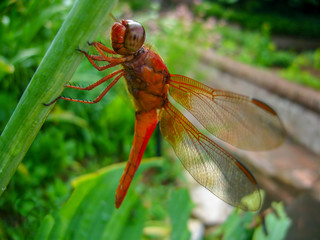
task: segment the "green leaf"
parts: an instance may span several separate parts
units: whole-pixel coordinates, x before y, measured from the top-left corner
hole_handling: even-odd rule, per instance
[[[172,226],[171,239],[173,240],[186,239],[190,239],[190,232],[189,232],[187,223],[193,206],[190,199],[189,194],[187,189],[178,189],[177,191],[173,191],[169,200],[168,204],[168,208]]]
[[[143,206],[140,198],[134,190],[134,183],[132,184],[122,205],[118,210],[114,206],[114,197],[116,188],[125,164],[115,164],[98,171],[94,173],[85,175],[74,180],[73,184],[75,188],[71,196],[64,206],[59,211],[45,217],[37,233],[36,239],[45,239],[49,240],[58,239],[93,239],[97,240],[102,239],[106,239],[110,240],[117,239],[141,239],[147,211]],[[150,167],[161,166],[161,161],[157,158],[143,161],[136,174],[135,179],[146,169]]]
[[[265,217],[265,224],[267,232],[267,236],[261,224],[255,231],[253,235],[253,239],[260,240],[279,240],[284,239],[289,228],[291,223],[291,221],[286,214],[284,210],[283,205],[282,203],[277,203],[273,202],[271,207],[275,210],[276,214],[272,212]]]
[[[265,240],[263,239],[277,240],[284,239],[287,231],[290,225],[290,220],[286,215],[282,203],[272,203],[272,211],[265,211],[268,212],[264,219],[265,221],[265,226],[268,234],[266,235],[261,219],[260,215],[250,212],[244,212],[238,209],[237,209],[231,214],[223,225],[212,235],[210,239],[243,240]],[[276,213],[275,215],[274,210]]]
[[[54,225],[55,221],[52,215],[47,215],[43,220],[43,221],[38,231],[36,239],[42,240],[44,239],[48,239],[48,237]]]
[[[0,73],[10,73],[10,74],[14,72],[14,66],[10,63],[9,63],[7,59],[0,55]]]
[[[243,211],[239,209],[235,209],[222,226],[215,232],[213,240],[214,239],[243,240],[247,240],[251,239],[252,234],[253,230],[249,228],[249,226],[255,214],[256,213],[250,212],[243,212]]]

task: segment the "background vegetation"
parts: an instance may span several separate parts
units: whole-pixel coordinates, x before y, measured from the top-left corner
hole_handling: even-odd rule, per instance
[[[134,120],[134,110],[121,80],[99,104],[87,105],[60,101],[51,113],[0,200],[0,239],[33,239],[36,235],[39,239],[50,236],[50,231],[59,225],[59,217],[72,217],[70,207],[77,195],[72,195],[72,183],[84,181],[80,176],[91,173],[111,164],[126,161],[129,154],[133,136]],[[250,64],[273,70],[288,79],[320,90],[319,74],[320,70],[320,49],[297,53],[294,49],[279,51],[272,41],[272,34],[282,33],[307,37],[320,37],[319,29],[312,26],[319,26],[319,18],[315,15],[320,8],[316,1],[243,1],[230,0],[208,1],[190,6],[191,12],[180,8],[173,12],[174,4],[169,1],[161,5],[158,1],[122,1],[113,13],[118,17],[133,18],[143,23],[147,32],[147,40],[162,56],[171,72],[192,76],[197,71],[196,65],[204,51],[211,49]],[[0,3],[0,131],[3,130],[22,94],[58,30],[71,8],[73,1],[55,0],[12,1],[6,0]],[[173,156],[165,143],[163,149],[165,160],[151,160],[146,164],[150,169],[132,190],[132,201],[137,210],[136,214],[145,222],[144,238],[153,238],[155,233],[168,237],[172,223],[173,228],[182,230],[170,234],[186,234],[186,223],[192,204],[187,194],[181,165]],[[85,85],[101,78],[108,72],[99,73],[87,61],[83,61],[71,81]],[[178,212],[173,212],[172,202],[181,197],[184,203],[185,211],[182,221],[182,226],[176,227]],[[102,90],[100,88],[91,92],[65,91],[64,95],[82,99],[93,99]],[[156,155],[157,143],[156,133],[152,138],[144,156],[148,158]],[[98,39],[108,44],[108,36],[111,24],[111,18],[110,24]],[[107,169],[91,179],[108,179],[111,170]],[[135,213],[128,210],[130,214],[123,217],[123,225]],[[89,191],[76,184],[75,192]],[[111,194],[113,200],[114,188],[106,188],[106,192]],[[113,186],[118,185],[118,179],[113,179]],[[121,172],[122,164],[117,167],[115,171]],[[181,188],[176,196],[175,192],[177,187]],[[223,227],[216,235],[224,233]],[[296,14],[294,18],[289,17],[292,13]],[[284,6],[289,6],[283,13]]]
[[[240,24],[247,29],[254,30],[259,30],[263,24],[267,24],[271,26],[271,30],[273,34],[288,35],[320,38],[320,31],[318,27],[320,23],[320,20],[318,14],[320,10],[320,6],[318,1],[308,0],[283,0],[285,1],[267,0],[256,1],[252,0],[208,0],[197,6],[196,11],[202,14],[206,17],[213,16],[231,21]]]

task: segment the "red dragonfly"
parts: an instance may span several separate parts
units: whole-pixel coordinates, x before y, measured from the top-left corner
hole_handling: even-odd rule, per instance
[[[132,98],[136,110],[135,117],[135,131],[133,144],[127,164],[117,189],[115,199],[116,208],[120,207],[142,158],[148,142],[156,126],[160,121],[160,129],[163,136],[172,146],[183,165],[194,178],[198,182],[221,199],[234,206],[247,210],[258,210],[261,205],[260,193],[255,180],[251,173],[237,160],[222,148],[198,130],[168,99],[168,93],[178,103],[191,113],[207,130],[218,138],[239,148],[247,150],[264,150],[274,148],[280,145],[284,138],[284,130],[281,122],[275,111],[264,103],[256,99],[226,91],[214,89],[190,78],[180,75],[171,75],[161,57],[149,47],[144,46],[145,38],[145,30],[141,24],[132,20],[123,20],[113,25],[111,33],[112,46],[113,50],[98,42],[89,43],[98,51],[99,55],[90,55],[86,52],[79,49],[96,69],[100,71],[120,65],[122,68],[111,73],[95,83],[86,87],[67,85],[65,87],[83,90],[90,90],[113,78],[111,82],[99,96],[92,101],[79,100],[61,96],[46,105],[50,105],[60,99],[76,102],[92,104],[100,101],[104,96],[118,81],[121,77],[125,78],[128,90]],[[105,66],[97,66],[96,61],[107,62]]]

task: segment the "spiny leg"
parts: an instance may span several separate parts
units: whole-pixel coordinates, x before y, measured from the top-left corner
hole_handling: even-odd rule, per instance
[[[89,53],[87,59],[89,57],[91,59],[95,61],[102,61],[106,62],[105,58],[103,56],[97,55],[89,55]],[[80,49],[77,49],[78,51],[84,54],[86,53],[86,52]]]
[[[66,84],[65,87],[81,90],[91,90],[96,87],[100,85],[110,79],[114,77],[120,73],[125,71],[123,69],[119,69],[121,70],[118,70],[104,77],[98,81],[93,84],[90,85],[86,87],[80,87]]]
[[[98,49],[99,49],[105,52],[110,54],[117,55],[117,53],[113,50],[107,47],[101,43],[99,42],[93,42],[89,43],[88,41],[88,45],[92,46],[90,45],[92,45],[100,52]]]
[[[90,62],[98,71],[102,71],[109,68],[113,67],[127,61],[133,60],[132,59],[135,57],[131,55],[129,56],[117,58],[113,57],[108,57],[105,55],[104,55],[102,51],[98,51],[103,54],[103,56],[95,55],[90,55],[86,52],[80,49],[77,50],[84,54]],[[106,61],[110,63],[104,66],[97,66],[97,64],[93,61]]]
[[[92,101],[90,101],[74,99],[66,97],[62,97],[60,98],[68,101],[69,101],[85,103],[89,104],[93,104],[99,102],[105,95],[117,82],[124,74],[125,73],[122,73],[116,77],[110,84],[97,98]]]
[[[55,99],[51,102],[46,104],[47,103],[43,103],[43,105],[48,106],[52,105],[54,103],[58,100],[61,99],[69,101],[85,103],[92,104],[99,102],[105,95],[117,82],[124,74],[123,70],[122,69],[108,75],[102,79],[98,81],[100,83],[93,87],[91,88],[93,88],[101,84],[101,83],[107,80],[106,78],[110,75],[116,73],[119,74],[106,88],[96,99],[92,101],[80,100],[62,96],[60,96]],[[78,87],[71,86],[71,87],[76,88]],[[89,87],[92,86],[91,84]],[[97,83],[93,84],[94,85]],[[99,81],[103,81],[101,82]],[[84,90],[83,88],[82,90]]]
[[[103,45],[102,43],[97,42],[93,42],[90,44],[89,42],[89,45],[94,45],[94,46],[99,53],[105,58],[105,60],[111,63],[115,61],[121,61],[117,64],[119,64],[125,61],[129,61],[133,59],[134,57],[135,56],[131,55],[123,57],[117,58],[105,56],[104,51],[108,53],[114,54],[118,54],[116,52]]]

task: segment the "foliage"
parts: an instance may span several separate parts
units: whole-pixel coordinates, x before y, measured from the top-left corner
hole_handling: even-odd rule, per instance
[[[213,16],[241,24],[244,28],[252,30],[259,30],[263,24],[269,24],[272,33],[298,36],[313,37],[320,38],[320,30],[318,27],[320,23],[320,19],[317,13],[316,9],[320,9],[319,5],[310,7],[304,12],[301,11],[301,7],[290,7],[282,1],[274,1],[274,3],[270,3],[270,1],[231,1],[232,4],[227,3],[221,4],[222,3],[204,1],[205,2],[196,6],[195,11],[198,14],[206,17]],[[276,9],[277,3],[284,4]],[[313,10],[313,16],[309,13]],[[293,2],[298,3],[294,0]]]
[[[1,91],[0,96],[0,131],[2,132],[18,101],[18,100],[40,62],[44,54],[62,23],[71,6],[62,4],[63,1],[55,1],[55,4],[51,4],[51,1],[32,1],[26,2],[5,0],[0,3],[0,11],[1,20],[0,29],[1,38],[0,59],[0,87]],[[21,239],[37,227],[40,220],[48,210],[60,204],[64,199],[69,189],[68,185],[64,184],[61,177],[58,173],[59,166],[66,161],[65,151],[59,152],[53,149],[62,147],[61,141],[64,135],[51,129],[45,134],[41,133],[34,145],[33,149],[34,155],[31,153],[31,159],[23,162],[26,164],[20,164],[17,173],[11,182],[5,194],[0,199],[0,211],[2,222],[0,226],[2,235],[0,239]],[[55,158],[53,161],[45,161],[53,150]],[[51,164],[56,166],[50,172],[46,164]],[[49,148],[51,149],[48,153],[44,150]],[[41,158],[40,154],[45,154],[44,158]],[[36,151],[37,147],[43,151]],[[53,143],[52,139],[57,139]]]
[[[223,240],[225,239],[258,240],[266,239],[279,240],[284,239],[291,223],[290,219],[287,216],[281,203],[272,203],[272,207],[265,211],[266,215],[261,218],[261,215],[254,216],[254,213],[249,212],[245,213],[238,209],[235,209],[234,211],[222,225],[212,234],[208,236],[207,235],[208,239],[219,239]]]
[[[18,100],[23,90],[24,90],[54,37],[61,25],[67,13],[70,9],[70,5],[66,5],[63,0],[59,0],[52,4],[50,0],[43,1],[39,0],[25,2],[5,0],[1,2],[0,7],[1,24],[0,29],[1,40],[0,59],[0,82],[1,90],[9,92],[11,96]]]
[[[114,197],[109,197],[114,195],[117,185],[113,184],[114,179],[119,180],[125,165],[124,163],[103,168],[94,173],[84,175],[73,180],[74,191],[71,196],[59,211],[50,214],[45,217],[37,233],[36,239],[86,239],[90,238],[97,239],[141,239],[143,235],[156,237],[160,234],[153,234],[151,229],[155,227],[155,223],[149,223],[145,228],[146,220],[153,214],[145,206],[148,200],[144,196],[147,188],[140,185],[130,188],[120,210],[114,209]],[[162,217],[166,220],[171,220],[172,224],[172,239],[181,239],[181,233],[188,234],[187,221],[189,217],[191,208],[189,196],[186,189],[180,189],[171,193],[167,209],[164,203],[156,206],[163,212]],[[142,172],[149,168],[157,169],[161,171],[162,167],[162,163],[161,159],[153,158],[155,159],[144,160],[136,174],[133,186],[137,185],[137,181]],[[162,227],[162,237],[169,237],[170,231],[166,231],[165,225],[158,225],[156,227]],[[148,196],[153,200],[157,196]],[[169,197],[168,191],[165,197]],[[184,213],[182,216],[181,211]]]
[[[34,155],[32,155],[32,149],[29,153],[30,159],[25,158],[25,165],[20,165],[21,175],[17,174],[11,183],[3,198],[1,198],[1,219],[5,219],[1,225],[1,231],[5,238],[21,238],[34,232],[34,228],[38,225],[44,213],[49,211],[52,207],[56,207],[56,202],[60,203],[60,195],[64,200],[69,190],[65,181],[70,177],[67,173],[73,165],[77,165],[73,157],[77,157],[77,154],[88,149],[88,154],[91,147],[88,143],[84,148],[77,149],[78,145],[83,146],[84,144],[79,141],[77,145],[74,140],[67,142],[68,134],[68,130],[76,130],[75,128],[69,129],[68,124],[64,127],[66,131],[57,132],[58,127],[54,126],[41,136],[36,139],[40,145],[34,144],[36,150]],[[44,22],[50,27],[50,19],[41,19],[48,15],[48,10],[44,16],[39,8],[39,14],[31,8],[43,6],[44,10],[49,6],[39,4],[35,1],[30,2],[25,5],[18,5],[22,2],[7,2],[1,6],[8,7],[0,11],[8,14],[1,18],[6,20],[1,22],[1,32],[8,28],[8,34],[3,34],[10,40],[3,39],[4,45],[1,44],[1,55],[6,56],[7,52],[6,49],[13,51],[19,51],[19,47],[24,47],[24,38],[18,36],[25,30],[25,39],[29,38],[28,34],[43,38],[38,41],[39,46],[43,46],[48,47],[54,35],[49,39],[42,37],[41,32],[45,27],[36,28],[36,24],[40,22],[45,25]],[[15,67],[12,76],[8,76],[9,71],[2,75],[1,84],[3,86],[1,95],[3,96],[1,106],[4,105],[14,107],[18,101],[17,97],[22,94],[22,89],[27,85],[23,82],[30,78],[29,73],[34,71],[32,63],[40,64],[38,62],[28,61],[27,55],[22,54],[25,65],[18,62],[16,67],[13,60],[11,64]],[[44,98],[34,95],[32,99],[37,100],[37,105],[29,104],[26,108],[22,108],[21,113],[34,114],[41,107],[43,113],[46,109],[42,104]],[[69,58],[69,62],[64,65],[75,63],[68,51],[74,52],[78,41],[78,36],[73,36],[75,46],[69,45],[68,50],[64,52],[64,57]],[[10,140],[4,142],[4,135],[2,132],[1,141],[1,148],[5,144],[14,142],[13,137],[9,135]],[[31,12],[26,12],[31,21],[25,21],[23,14],[19,15],[20,11],[25,10],[25,7]],[[1,131],[4,127],[7,120],[8,122],[9,113],[7,118],[1,116]],[[21,154],[20,148],[15,148],[13,154],[7,156],[13,157],[17,154]],[[32,126],[38,126],[40,122],[36,119],[32,118]],[[34,131],[27,134],[19,132],[20,135],[27,137],[38,131]],[[43,85],[49,84],[48,78],[43,78]],[[85,129],[83,138],[91,138]],[[15,52],[9,53],[7,59],[11,56],[20,55]],[[18,146],[23,146],[27,145],[25,141],[20,141]],[[55,5],[48,2],[50,9],[55,9]],[[50,67],[50,71],[58,68],[56,64]],[[35,28],[29,26],[30,22],[35,23]],[[37,42],[36,39],[30,38],[28,44],[33,41]],[[7,107],[6,112],[12,112],[13,109]],[[1,170],[3,174],[9,174],[9,171]],[[90,32],[89,30],[83,35],[78,35],[90,39],[84,36]],[[9,99],[13,99],[12,103],[6,104]],[[58,11],[61,16],[67,13]],[[24,70],[19,73],[19,66]],[[25,122],[17,127],[24,127]],[[26,104],[26,101],[20,101],[21,104]],[[46,95],[46,90],[40,93]],[[70,38],[59,43],[67,42]],[[69,9],[66,5],[65,12]],[[11,7],[11,12],[6,9]],[[21,46],[16,40],[21,41]],[[6,188],[1,187],[1,192]],[[51,92],[58,89],[53,88]],[[26,181],[29,177],[31,181]],[[35,30],[39,31],[34,34]],[[80,27],[78,31],[82,31]],[[93,27],[93,31],[97,31]],[[48,107],[46,111],[50,111]],[[13,127],[13,131],[17,129]],[[5,160],[1,157],[1,161]],[[41,83],[39,87],[41,90]]]
[[[245,31],[238,29],[222,25],[217,27],[217,31],[223,36],[223,38],[219,47],[218,52],[225,55],[237,56],[237,59],[243,62],[250,64],[254,64],[267,67],[280,67],[285,68],[289,66],[291,62],[295,55],[293,52],[281,51],[277,50],[275,46],[272,42],[270,38],[269,30],[267,25],[265,25],[260,33],[255,32]]]
[[[114,179],[119,179],[124,168],[124,163],[119,166],[110,166],[100,170],[96,173],[86,175],[72,181],[75,188],[71,196],[63,207],[57,212],[46,216],[44,221],[39,229],[36,239],[87,239],[91,238],[96,239],[128,239],[129,236],[134,239],[141,239],[143,226],[146,216],[146,209],[142,206],[142,202],[137,193],[134,193],[132,187],[129,191],[127,197],[120,210],[114,209],[114,197],[109,197],[114,195],[117,186],[113,184]],[[159,160],[154,160],[149,162],[142,164],[137,174],[137,178],[144,168],[159,165]]]
[[[248,11],[268,11],[273,10],[277,12],[290,13],[294,13],[298,12],[305,13],[316,13],[320,6],[319,2],[312,0],[285,0],[281,1],[273,0],[262,0],[258,1],[250,0],[208,0],[208,2],[217,2],[224,6],[231,6],[236,8],[240,8],[244,9]]]
[[[194,65],[201,56],[201,51],[209,48],[211,43],[209,39],[203,38],[204,35],[207,35],[206,30],[201,22],[196,22],[189,24],[182,19],[168,18],[164,18],[159,21],[158,25],[159,29],[155,33],[151,33],[150,40],[154,47],[157,52],[158,50],[163,59],[164,58],[170,72],[178,74],[190,75],[194,69]],[[193,44],[197,42],[201,48],[201,49]]]
[[[318,62],[319,62],[319,49],[312,52],[306,52],[298,53],[291,51],[278,50],[272,41],[270,35],[270,29],[268,25],[263,25],[260,32],[253,32],[251,31],[238,29],[221,23],[214,29],[217,33],[221,35],[221,41],[216,43],[216,51],[222,55],[226,55],[245,63],[256,66],[274,69],[280,72],[279,74],[286,79],[316,89],[320,89],[320,83],[319,78],[320,70]]]
[[[61,216],[70,216],[75,207],[76,197],[75,193],[85,189],[86,201],[94,198],[92,203],[108,201],[113,204],[114,189],[118,183],[117,177],[110,179],[107,172],[100,172],[90,180],[84,181],[78,185],[72,195],[72,179],[87,173],[92,173],[105,166],[115,162],[126,161],[129,154],[132,142],[134,125],[134,110],[126,91],[123,81],[119,81],[102,101],[95,105],[88,105],[59,101],[45,123],[4,194],[0,199],[0,239],[33,239],[41,222],[38,238],[43,237],[61,224]],[[0,130],[3,130],[21,95],[70,9],[70,5],[64,5],[69,1],[31,1],[27,2],[6,0],[0,4],[1,19],[0,28],[1,37],[0,62]],[[186,224],[191,208],[191,202],[185,189],[176,190],[177,186],[183,186],[181,178],[181,164],[168,158],[160,166],[156,162],[154,167],[145,173],[139,185],[140,179],[133,185],[126,200],[133,204],[120,211],[126,216],[120,216],[120,212],[115,217],[120,230],[134,213],[133,208],[142,216],[139,224],[143,223],[143,234],[147,238],[159,237],[159,228],[163,237],[189,235]],[[163,18],[158,16],[158,7],[154,4],[147,16],[140,17],[147,31],[147,39],[164,59],[171,73],[191,75],[203,51],[213,45],[212,36],[216,36],[216,31],[209,31],[201,22],[186,18]],[[109,71],[101,73],[96,70],[84,59],[70,82],[86,85],[105,76]],[[87,98],[91,99],[101,92],[103,86],[91,92],[65,91],[64,95],[82,99]],[[153,136],[143,157],[155,156],[156,140]],[[88,213],[100,213],[101,218],[106,217],[107,210],[111,211],[110,216],[115,213],[113,208],[105,208],[105,212],[99,212],[94,208],[101,205],[95,204]],[[285,56],[276,61],[278,65],[290,66],[289,57]],[[91,196],[90,185],[95,181],[102,181],[100,185],[96,185],[97,194]],[[89,216],[84,214],[82,218],[72,219],[82,226]],[[97,38],[108,45],[108,40],[104,35]],[[265,35],[264,43],[256,47],[257,51],[269,41]],[[256,58],[265,61],[259,52]],[[119,179],[122,170],[115,170]],[[84,200],[76,204],[88,204]],[[184,208],[183,215],[178,213]],[[140,224],[136,229],[142,230]],[[228,44],[224,42],[226,50]],[[240,35],[238,40],[244,37]],[[319,64],[319,58],[315,61]]]
[[[172,227],[172,231],[170,239],[175,240],[179,240],[190,239],[190,233],[187,227],[187,223],[192,209],[192,205],[189,198],[188,191],[185,189],[179,189],[178,191],[174,191],[172,194],[168,204],[169,204],[168,208],[171,219]]]
[[[129,154],[133,136],[134,120],[134,111],[122,80],[112,90],[98,105],[86,105],[61,101],[56,105],[24,159],[17,172],[12,179],[8,188],[0,200],[0,210],[1,218],[0,231],[3,239],[12,238],[16,239],[33,238],[35,231],[46,214],[59,208],[67,198],[71,191],[70,178],[98,169],[113,162],[126,161]],[[17,103],[19,98],[41,59],[70,8],[62,3],[62,9],[59,2],[41,2],[32,15],[31,11],[35,6],[30,3],[20,6],[19,2],[13,3],[7,1],[2,6],[11,8],[0,9],[6,14],[2,17],[1,31],[7,33],[1,40],[4,46],[1,50],[2,63],[0,100],[3,107],[0,111],[1,131],[3,129]],[[101,78],[109,72],[99,73],[87,61],[83,61],[71,81],[85,85]],[[92,98],[101,92],[103,86],[94,91],[84,93],[71,90],[63,94],[78,98]],[[167,215],[165,208],[158,205],[150,207],[150,219],[160,219]],[[158,180],[166,182],[175,180],[177,172],[170,164],[165,174],[160,175]],[[152,137],[144,157],[155,156],[155,139]],[[168,193],[168,189],[164,186],[152,194],[158,197],[158,203],[163,202],[163,196]],[[31,22],[39,23],[37,28],[28,27]],[[60,11],[52,13],[46,8]],[[52,218],[46,217],[46,221],[52,222]],[[26,31],[22,34],[27,38],[20,37],[21,31]],[[30,18],[27,22],[25,14]],[[99,38],[106,42],[105,37]],[[118,182],[114,180],[114,187]],[[53,19],[54,13],[58,15]],[[13,61],[20,58],[18,62]],[[44,10],[46,14],[41,14]]]
[[[145,9],[149,9],[151,5],[152,1],[153,0],[125,0],[121,2],[124,3],[128,3],[130,7],[131,10],[133,11],[137,11]]]
[[[318,48],[314,53],[308,52],[302,53],[300,54],[293,60],[288,68],[280,71],[280,75],[286,79],[296,82],[300,84],[306,85],[319,90],[320,88],[320,70],[319,61],[318,59],[320,55],[320,48]]]

